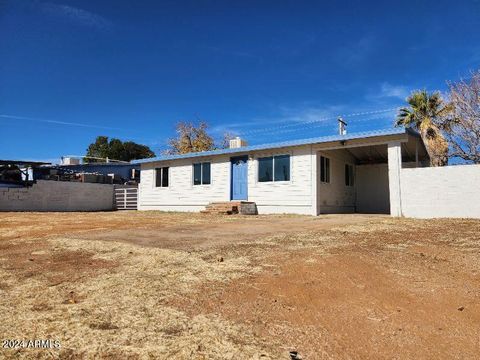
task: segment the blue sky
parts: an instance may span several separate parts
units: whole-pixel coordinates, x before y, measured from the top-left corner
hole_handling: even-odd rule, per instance
[[[225,130],[244,135],[250,144],[332,134],[336,131],[335,116],[344,115],[350,132],[391,127],[395,114],[394,108],[402,104],[411,90],[419,88],[446,90],[446,80],[455,80],[480,67],[480,0],[436,1],[202,1],[148,1],[98,0],[68,1],[0,0],[0,158],[31,159],[54,159],[67,154],[84,154],[87,146],[99,134],[145,143],[158,153],[165,147],[166,139],[174,135],[174,126],[177,121],[203,119],[210,124],[213,135],[219,138]]]

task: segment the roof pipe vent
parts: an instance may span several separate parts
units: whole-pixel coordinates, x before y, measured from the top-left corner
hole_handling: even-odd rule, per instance
[[[347,132],[346,128],[347,124],[343,119],[342,117],[338,117],[339,135],[346,135],[347,133]]]

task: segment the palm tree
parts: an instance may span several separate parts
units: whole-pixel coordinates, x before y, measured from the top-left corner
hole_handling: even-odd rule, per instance
[[[401,108],[397,117],[395,125],[398,126],[410,127],[418,130],[430,156],[430,166],[445,166],[448,162],[448,144],[436,124],[437,120],[449,111],[448,105],[445,105],[439,92],[435,92],[430,94],[425,90],[416,90],[407,99],[409,106]]]

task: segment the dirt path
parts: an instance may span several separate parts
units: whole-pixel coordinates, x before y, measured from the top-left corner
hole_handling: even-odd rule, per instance
[[[186,214],[150,212],[100,212],[96,213],[0,213],[0,239],[26,238],[66,236],[89,240],[118,241],[153,247],[188,250],[203,249],[219,246],[228,246],[237,242],[252,241],[267,237],[283,234],[325,230],[333,227],[357,224],[384,217],[380,216],[355,214],[342,216],[334,215],[327,215],[320,217],[283,215],[263,216],[216,216],[194,213]]]
[[[76,238],[82,239],[109,241],[120,241],[145,246],[171,249],[188,250],[198,250],[219,247],[231,246],[240,242],[256,241],[261,239],[284,234],[326,230],[335,227],[361,223],[377,218],[372,216],[354,215],[341,217],[337,216],[327,216],[320,218],[297,216],[263,216],[253,217],[227,216],[220,219],[224,221],[218,221],[218,217],[209,215],[201,215],[198,219],[199,223],[188,226],[176,223],[164,224],[160,227],[153,229],[147,228],[111,230],[98,233],[78,234]]]

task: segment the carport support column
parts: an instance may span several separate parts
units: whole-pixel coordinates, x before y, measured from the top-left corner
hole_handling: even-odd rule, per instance
[[[388,144],[388,168],[389,184],[390,206],[390,212],[391,216],[398,217],[402,216],[401,201],[401,170],[402,166],[401,147],[401,142],[392,142]]]
[[[311,215],[315,216],[319,215],[318,202],[318,183],[319,179],[318,172],[318,163],[319,163],[316,150],[314,150],[312,145],[310,146],[311,156]]]

